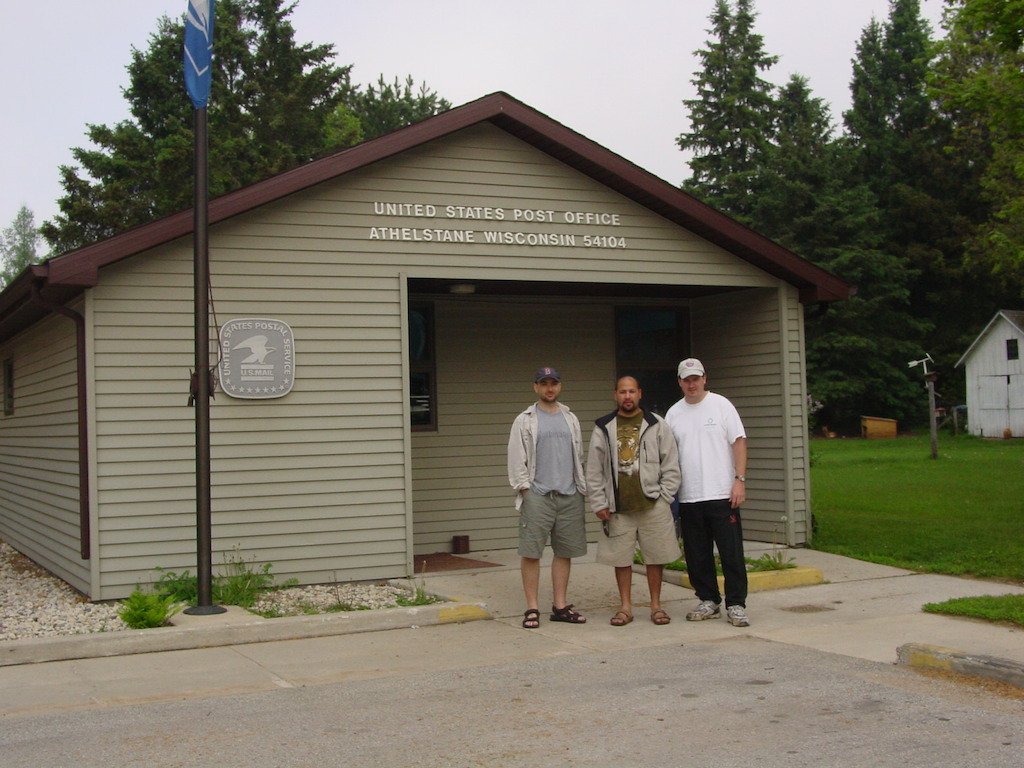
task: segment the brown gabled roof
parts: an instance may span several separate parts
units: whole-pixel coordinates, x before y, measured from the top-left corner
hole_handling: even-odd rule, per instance
[[[209,221],[211,225],[485,120],[638,203],[798,288],[803,303],[837,300],[851,296],[851,288],[845,282],[565,126],[500,91],[399,130],[211,200],[209,206]],[[46,312],[29,301],[30,287],[34,281],[48,300],[62,304],[87,287],[97,284],[100,267],[192,233],[193,211],[185,210],[85,247],[52,258],[21,275],[0,296],[0,340],[36,321]]]

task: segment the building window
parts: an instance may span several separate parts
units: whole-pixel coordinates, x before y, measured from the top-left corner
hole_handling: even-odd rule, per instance
[[[1018,339],[1006,339],[1006,351],[1008,360],[1019,360],[1019,350]]]
[[[3,361],[3,409],[4,415],[13,415],[14,411],[14,368],[13,359],[9,358]]]
[[[690,355],[690,321],[688,308],[653,308],[618,308],[616,312],[616,363],[618,375],[632,375],[638,378],[643,393],[642,406],[646,409],[662,415],[680,398],[680,392],[676,376],[679,362]]]
[[[434,337],[434,318],[433,305],[429,303],[411,303],[409,309],[410,408],[411,418],[411,428],[415,431],[437,430],[436,367]]]

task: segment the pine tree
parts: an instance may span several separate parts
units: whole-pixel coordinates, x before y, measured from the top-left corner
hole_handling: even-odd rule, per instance
[[[358,116],[365,139],[370,139],[378,137],[451,108],[451,103],[440,97],[423,83],[414,91],[414,79],[409,74],[403,84],[396,78],[393,84],[387,83],[381,75],[376,86],[370,85],[356,94],[353,103],[354,112]]]
[[[765,54],[762,36],[754,32],[755,13],[752,0],[737,0],[734,12],[727,0],[718,0],[710,18],[712,39],[698,53],[703,65],[692,82],[697,88],[698,98],[684,101],[690,116],[690,130],[676,138],[679,149],[695,153],[690,163],[691,175],[682,185],[686,191],[741,220],[748,219],[754,180],[773,136],[773,85],[759,76],[777,62],[778,57]]]
[[[866,182],[877,200],[882,250],[907,278],[907,315],[920,334],[904,337],[917,343],[917,357],[928,351],[944,374],[949,374],[948,396],[956,401],[959,377],[952,377],[953,365],[963,350],[964,326],[972,326],[994,312],[986,283],[964,270],[964,242],[981,210],[975,166],[964,157],[947,151],[951,134],[951,122],[936,110],[926,85],[934,48],[927,23],[920,15],[919,0],[892,0],[888,20],[869,24],[859,41],[851,85],[852,107],[843,117],[854,153],[848,183]]]
[[[778,92],[775,141],[769,149],[759,179],[752,215],[754,228],[857,287],[856,295],[844,301],[808,309],[806,327],[809,393],[825,405],[817,418],[832,429],[855,433],[862,413],[883,414],[902,419],[919,411],[917,389],[905,374],[905,361],[918,350],[913,339],[920,335],[922,328],[907,312],[910,276],[902,263],[885,255],[877,198],[866,183],[854,181],[853,164],[856,158],[848,140],[834,139],[830,112],[821,99],[813,97],[805,79],[796,75]]]
[[[356,105],[374,101],[359,98],[350,81],[351,66],[336,66],[333,45],[298,44],[289,18],[295,5],[284,0],[222,0],[217,4],[212,85],[208,114],[209,138],[209,190],[212,198],[357,143],[365,137]],[[145,52],[133,48],[125,97],[129,103],[131,118],[113,125],[88,125],[87,135],[93,147],[72,149],[76,165],[60,167],[64,195],[58,202],[60,213],[40,229],[58,254],[191,206],[193,198],[193,109],[183,87],[182,60],[183,22],[161,18]],[[415,117],[426,116],[430,107],[445,108],[448,104],[422,86],[420,95],[410,96]]]

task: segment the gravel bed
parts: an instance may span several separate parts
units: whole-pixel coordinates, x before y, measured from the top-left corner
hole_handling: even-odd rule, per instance
[[[6,543],[0,540],[0,641],[124,630],[128,629],[117,614],[118,602],[90,602],[65,582],[37,566]],[[268,593],[250,610],[280,616],[310,614],[336,610],[355,610],[394,607],[398,598],[411,596],[410,591],[390,584],[338,584],[289,588]]]
[[[386,584],[362,584],[341,583],[337,584],[287,588],[266,593],[249,610],[255,613],[285,616],[320,613],[324,612],[362,610],[396,607],[398,598],[410,598],[412,593],[400,587]]]
[[[128,628],[118,617],[115,604],[89,602],[65,582],[41,569],[4,542],[0,541],[0,641],[86,633],[124,630]]]

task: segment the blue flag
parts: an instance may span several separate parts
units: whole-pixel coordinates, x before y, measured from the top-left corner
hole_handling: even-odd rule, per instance
[[[206,107],[211,85],[211,72],[214,18],[214,0],[189,0],[185,18],[184,51],[184,65],[186,87],[195,109]]]

